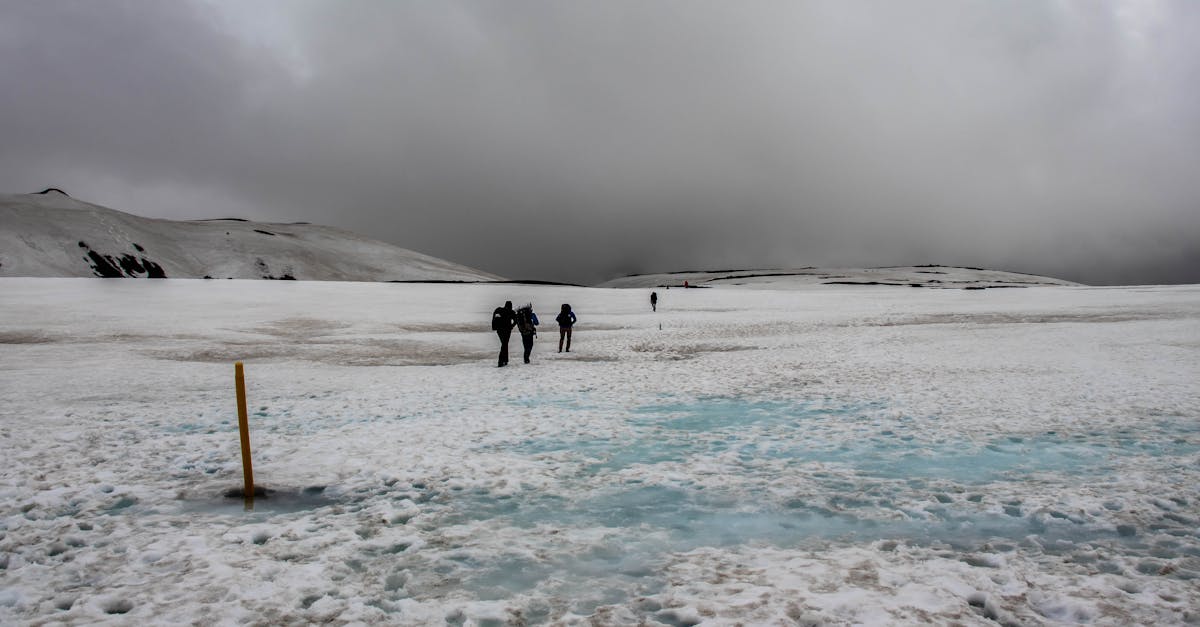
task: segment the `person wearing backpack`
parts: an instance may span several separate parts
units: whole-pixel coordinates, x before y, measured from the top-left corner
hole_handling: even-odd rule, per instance
[[[505,367],[508,363],[508,344],[513,326],[517,324],[516,317],[511,301],[506,301],[503,307],[499,307],[494,310],[492,321],[492,329],[497,332],[501,344],[499,354],[498,367]]]
[[[521,334],[524,350],[524,363],[530,363],[530,356],[533,346],[534,338],[536,335],[536,327],[539,323],[538,319],[532,308],[532,304],[527,304],[516,311],[516,326]]]
[[[570,352],[572,329],[573,325],[576,321],[576,316],[573,312],[569,304],[564,303],[561,307],[561,310],[556,319],[559,325],[560,333],[558,352],[563,352],[564,338],[566,343],[566,352]]]

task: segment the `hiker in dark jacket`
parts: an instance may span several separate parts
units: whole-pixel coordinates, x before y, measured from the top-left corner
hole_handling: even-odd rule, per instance
[[[516,316],[511,301],[506,301],[505,306],[496,308],[493,314],[492,323],[492,329],[496,331],[499,337],[501,345],[499,354],[498,367],[502,367],[508,365],[508,344],[513,326],[516,325]]]
[[[656,307],[658,299],[657,292],[652,291],[650,298],[650,303],[652,307],[652,311],[656,311]]]
[[[556,322],[558,322],[560,331],[559,348],[559,353],[563,352],[564,338],[566,343],[566,351],[570,352],[572,329],[573,325],[576,321],[576,316],[573,312],[569,304],[564,303],[561,307],[561,311],[556,318]]]
[[[518,330],[521,334],[524,350],[524,363],[530,363],[530,356],[533,346],[534,338],[536,335],[536,327],[539,323],[537,316],[533,311],[530,303],[518,309],[516,313],[516,323]]]

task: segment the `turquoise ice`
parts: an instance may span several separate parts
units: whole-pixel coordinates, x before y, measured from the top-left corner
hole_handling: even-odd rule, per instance
[[[548,580],[578,581],[601,576],[629,594],[642,594],[658,585],[653,575],[670,554],[705,547],[767,546],[804,547],[829,542],[895,542],[960,550],[968,561],[973,551],[1008,551],[1034,543],[1044,552],[1083,551],[1095,546],[1121,544],[1123,551],[1151,551],[1138,530],[1121,529],[1091,514],[1028,507],[1019,500],[997,500],[1006,484],[1039,485],[1054,490],[1111,478],[1124,463],[1186,463],[1199,452],[1192,426],[1165,421],[1149,432],[1097,431],[1076,434],[1045,432],[1025,435],[1003,434],[977,442],[966,438],[930,440],[928,429],[910,428],[910,418],[889,416],[881,405],[712,398],[644,405],[625,411],[625,432],[602,437],[526,439],[510,444],[508,452],[534,457],[550,455],[581,470],[563,475],[557,490],[527,492],[499,498],[482,491],[448,496],[448,523],[481,520],[522,528],[606,529],[615,550],[579,556],[566,547],[541,562],[513,556],[479,556],[462,574],[468,585],[503,596],[545,585]],[[727,487],[655,479],[667,465],[711,460],[722,457]],[[782,469],[817,488],[793,494],[742,488],[764,484]],[[1188,521],[1174,521],[1164,512],[1164,525],[1186,530]]]

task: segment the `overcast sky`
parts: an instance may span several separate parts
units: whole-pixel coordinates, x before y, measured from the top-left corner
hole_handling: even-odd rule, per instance
[[[56,185],[80,199],[147,216],[177,218],[239,217],[329,224],[510,277],[591,283],[627,273],[701,269],[941,263],[1033,272],[1093,283],[1200,282],[1200,2],[1012,0],[878,1],[460,1],[0,0],[0,192],[29,192]]]

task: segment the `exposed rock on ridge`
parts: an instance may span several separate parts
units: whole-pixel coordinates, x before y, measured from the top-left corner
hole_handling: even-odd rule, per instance
[[[277,279],[367,281],[447,281],[480,282],[503,280],[496,275],[330,227],[305,224],[270,224],[237,219],[179,221],[145,218],[73,199],[54,187],[35,194],[0,194],[0,276],[67,277],[197,278]]]

